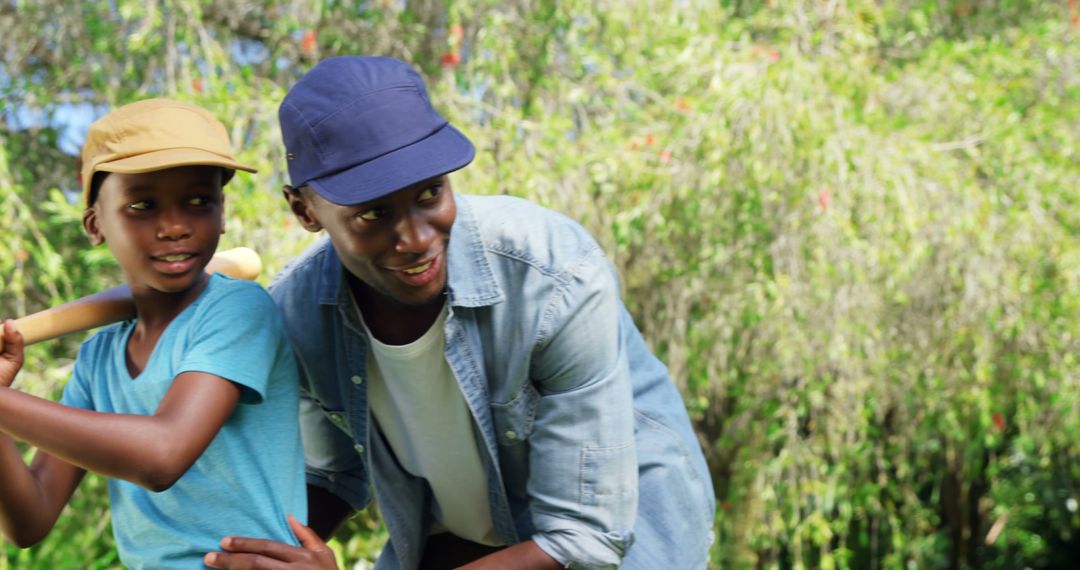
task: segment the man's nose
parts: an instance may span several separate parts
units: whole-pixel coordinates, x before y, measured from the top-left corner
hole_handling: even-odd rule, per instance
[[[396,251],[402,253],[423,253],[428,250],[435,236],[435,232],[423,215],[414,210],[410,210],[400,217],[396,225],[397,235]]]

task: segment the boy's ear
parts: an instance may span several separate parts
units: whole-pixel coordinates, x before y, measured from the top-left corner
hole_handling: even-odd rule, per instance
[[[289,185],[283,185],[283,196],[288,204],[291,211],[301,225],[303,227],[310,232],[317,232],[321,230],[322,226],[317,217],[310,199],[301,189],[293,187]]]
[[[97,246],[105,242],[104,236],[100,230],[95,206],[84,209],[82,221],[84,229],[87,234],[92,245]]]
[[[226,232],[226,226],[227,222],[225,212],[226,202],[224,193],[222,193],[221,202],[221,219],[220,223],[221,227],[220,234],[224,235]]]

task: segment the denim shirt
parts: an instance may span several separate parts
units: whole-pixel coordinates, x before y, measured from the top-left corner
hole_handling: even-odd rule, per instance
[[[457,213],[446,253],[448,277],[445,356],[472,413],[489,489],[492,518],[497,536],[508,545],[529,539],[567,568],[609,568],[618,566],[634,541],[639,464],[672,464],[687,474],[689,490],[656,489],[656,493],[693,493],[685,503],[701,509],[691,517],[695,528],[711,525],[714,505],[707,472],[682,402],[663,365],[649,351],[621,301],[615,271],[594,240],[578,223],[519,198],[456,195]],[[425,481],[403,470],[370,420],[366,387],[368,340],[355,311],[342,265],[328,239],[323,238],[283,269],[268,288],[283,313],[301,370],[301,424],[309,484],[327,489],[360,510],[375,496],[391,537],[376,568],[416,568],[432,521],[431,492]],[[649,445],[651,457],[639,457],[634,437],[644,423],[666,441],[663,445]]]

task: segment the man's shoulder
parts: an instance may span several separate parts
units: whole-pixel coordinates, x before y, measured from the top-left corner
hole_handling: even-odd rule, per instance
[[[323,236],[290,261],[276,274],[267,288],[271,296],[275,301],[280,303],[282,297],[292,294],[298,291],[308,291],[309,293],[317,288],[322,279],[322,273],[326,264],[326,257],[332,254],[332,247],[327,237]]]
[[[459,195],[463,203],[472,213],[482,228],[512,228],[522,223],[530,224],[559,225],[568,224],[577,226],[577,223],[561,213],[524,198],[506,195]]]
[[[464,201],[474,221],[478,236],[485,249],[491,253],[548,268],[556,272],[580,258],[594,254],[599,246],[590,233],[580,224],[566,215],[524,199],[508,196],[466,196]]]

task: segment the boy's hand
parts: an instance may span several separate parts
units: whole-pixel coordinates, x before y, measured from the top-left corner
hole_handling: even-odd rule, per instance
[[[24,344],[22,335],[17,329],[13,320],[8,319],[3,322],[3,348],[0,352],[0,386],[9,387],[13,382],[16,375],[24,363]]]
[[[303,547],[297,547],[269,540],[235,537],[226,537],[220,542],[224,552],[208,553],[204,558],[204,563],[211,568],[239,570],[254,569],[308,569],[339,570],[332,550],[310,529],[289,516],[288,523]]]

